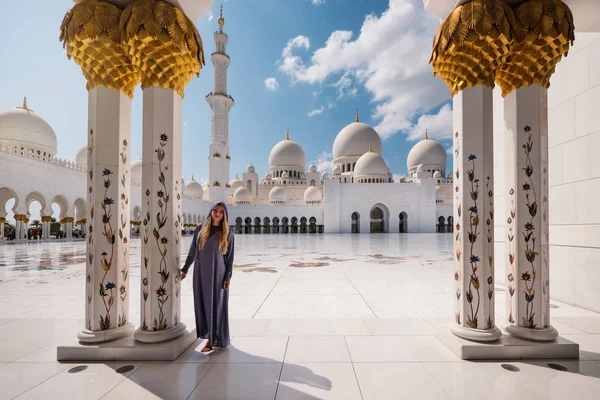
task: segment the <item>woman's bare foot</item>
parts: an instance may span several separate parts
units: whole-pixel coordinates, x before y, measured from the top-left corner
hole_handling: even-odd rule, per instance
[[[214,348],[207,343],[203,349],[200,351],[203,353],[208,353],[212,351],[213,349]]]

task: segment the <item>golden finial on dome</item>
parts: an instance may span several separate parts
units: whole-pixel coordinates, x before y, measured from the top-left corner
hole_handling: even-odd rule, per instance
[[[286,140],[290,140],[289,135],[289,129],[287,129],[286,132]]]
[[[222,11],[223,9],[223,5],[221,5],[220,8],[220,16],[218,20],[218,24],[219,24],[221,31],[225,22]]]
[[[236,179],[240,180],[239,179],[238,174],[236,172]]]
[[[191,180],[195,182],[194,176],[192,174]]]
[[[426,127],[425,134],[425,138],[427,141],[428,137],[428,130]]]
[[[368,152],[373,152],[372,146],[370,143],[369,147]]]
[[[34,110],[29,109],[27,104],[27,100],[26,95],[23,99],[23,102],[22,107],[18,107],[16,108],[20,108],[25,110],[32,111]]]
[[[359,110],[357,107],[356,110],[355,122],[359,122]]]

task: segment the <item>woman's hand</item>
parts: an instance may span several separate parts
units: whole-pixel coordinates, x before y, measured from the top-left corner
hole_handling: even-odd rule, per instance
[[[184,280],[187,275],[187,273],[182,271],[180,271],[180,275],[179,277],[180,281]]]
[[[223,290],[227,290],[230,286],[230,281],[224,281],[223,288]]]

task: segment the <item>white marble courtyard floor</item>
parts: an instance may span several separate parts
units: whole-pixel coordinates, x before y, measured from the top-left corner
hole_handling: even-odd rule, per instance
[[[580,344],[581,360],[555,361],[569,370],[561,371],[547,367],[553,360],[503,362],[462,362],[434,337],[438,329],[445,329],[452,316],[452,280],[451,235],[237,235],[236,256],[230,299],[232,347],[208,356],[199,353],[199,341],[174,362],[143,362],[57,364],[56,346],[73,343],[83,326],[84,306],[85,243],[81,242],[0,245],[0,399],[149,399],[153,398],[192,399],[344,399],[527,399],[600,399],[600,314],[552,301],[552,322],[562,336]],[[132,240],[131,295],[130,320],[139,322],[140,240]],[[184,280],[183,321],[193,327],[191,279]],[[504,290],[497,288],[497,321],[503,319]],[[516,366],[518,371],[505,370],[501,364]],[[184,240],[183,253],[187,253],[190,237]]]

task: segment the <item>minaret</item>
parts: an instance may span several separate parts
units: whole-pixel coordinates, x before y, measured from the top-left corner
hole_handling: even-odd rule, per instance
[[[214,39],[216,46],[216,51],[212,54],[210,59],[214,66],[214,91],[205,96],[211,108],[211,126],[212,130],[209,151],[209,180],[208,184],[210,188],[209,201],[225,201],[229,176],[230,157],[229,152],[228,129],[228,119],[229,111],[234,104],[233,98],[227,94],[227,69],[230,64],[230,58],[226,53],[226,46],[228,42],[228,36],[223,31],[224,20],[221,5],[218,31],[214,33]]]

